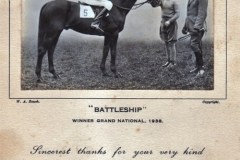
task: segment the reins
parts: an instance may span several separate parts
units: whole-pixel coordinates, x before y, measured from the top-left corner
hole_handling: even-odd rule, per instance
[[[188,34],[183,36],[179,38],[178,37],[178,41],[182,41],[190,37],[192,35]]]
[[[177,41],[182,41],[189,38],[191,35],[189,34],[187,34],[179,38],[178,39]],[[207,30],[205,29],[202,31],[207,32]],[[207,24],[205,20],[206,26]]]

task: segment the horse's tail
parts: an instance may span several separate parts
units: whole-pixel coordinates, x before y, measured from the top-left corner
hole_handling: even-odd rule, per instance
[[[41,9],[39,17],[38,33],[38,47],[39,49],[42,45],[43,46],[45,34],[46,34],[46,27],[48,27],[44,25],[46,25],[46,18],[43,13],[43,9],[45,8],[47,4],[45,4]]]

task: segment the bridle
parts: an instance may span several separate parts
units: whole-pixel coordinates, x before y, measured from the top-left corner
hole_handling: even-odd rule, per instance
[[[146,1],[132,5],[135,7],[133,8],[128,8],[120,6],[114,3],[112,4],[115,6],[121,9],[130,11],[131,10],[135,10],[139,8],[143,5],[147,3],[150,3],[154,0],[146,0]]]

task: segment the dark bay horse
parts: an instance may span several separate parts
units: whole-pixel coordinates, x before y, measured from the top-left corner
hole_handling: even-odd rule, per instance
[[[109,16],[102,21],[102,26],[104,33],[100,31],[91,28],[91,23],[94,19],[88,18],[89,19],[79,17],[80,8],[78,3],[64,0],[55,0],[45,4],[42,8],[40,13],[39,22],[38,45],[38,57],[36,69],[37,81],[40,82],[42,81],[41,72],[42,61],[45,54],[48,53],[49,72],[53,74],[54,78],[58,78],[59,77],[54,68],[53,60],[53,56],[55,48],[61,33],[64,29],[71,29],[78,32],[85,34],[104,36],[104,44],[102,60],[100,66],[100,68],[104,76],[108,75],[105,68],[106,60],[110,49],[111,57],[111,61],[110,70],[114,73],[115,77],[119,77],[120,75],[117,71],[115,62],[116,60],[116,49],[119,33],[123,30],[126,18],[127,15],[136,2],[138,0],[112,0],[113,6],[109,14]]]

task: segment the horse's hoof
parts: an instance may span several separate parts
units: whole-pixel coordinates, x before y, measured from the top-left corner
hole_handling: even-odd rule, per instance
[[[42,83],[43,81],[43,79],[42,78],[38,78],[37,81],[37,83]]]
[[[116,73],[115,76],[115,78],[123,78],[123,75],[119,73]]]
[[[54,74],[53,78],[55,79],[59,79],[61,77],[57,74]]]
[[[105,73],[102,74],[102,76],[106,77],[110,77],[110,75],[109,74],[105,72]]]

